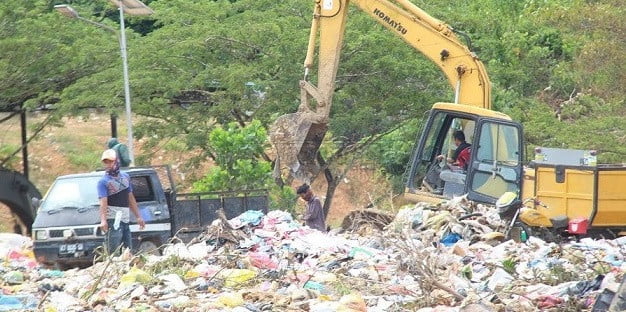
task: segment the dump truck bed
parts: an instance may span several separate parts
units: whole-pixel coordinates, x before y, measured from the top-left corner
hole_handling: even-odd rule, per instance
[[[622,189],[626,183],[626,167],[621,165],[598,165],[594,166],[582,165],[559,165],[543,163],[536,163],[531,166],[534,170],[534,194],[539,201],[546,204],[547,208],[541,207],[535,207],[550,218],[565,215],[571,220],[578,218],[587,218],[592,227],[620,228],[626,228],[626,192]]]

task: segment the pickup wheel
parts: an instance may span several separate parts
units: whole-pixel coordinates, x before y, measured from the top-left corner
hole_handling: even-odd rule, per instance
[[[563,240],[564,237],[561,235],[562,229],[561,230],[553,228],[537,227],[532,227],[531,229],[533,236],[539,237],[543,240],[548,243],[555,243],[559,244],[564,241]]]
[[[160,255],[160,251],[158,247],[154,242],[150,241],[142,241],[139,246],[138,251],[140,253],[146,255]]]
[[[58,263],[55,262],[51,267],[52,269],[61,271],[65,271],[67,270],[71,268],[66,264]]]

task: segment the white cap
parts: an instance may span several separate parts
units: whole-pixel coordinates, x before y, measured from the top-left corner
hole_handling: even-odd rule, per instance
[[[101,159],[102,161],[106,159],[111,160],[116,160],[117,157],[116,152],[116,151],[112,149],[108,149],[104,151],[101,157]]]

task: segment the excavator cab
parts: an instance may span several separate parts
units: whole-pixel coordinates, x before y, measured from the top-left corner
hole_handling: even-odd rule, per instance
[[[418,140],[411,160],[409,174],[406,185],[405,198],[411,201],[419,201],[436,202],[465,194],[472,200],[492,204],[506,191],[520,192],[523,173],[522,162],[523,157],[521,125],[511,121],[506,115],[485,109],[449,103],[436,103],[424,123],[424,128]],[[471,144],[471,153],[467,170],[447,166],[436,159],[438,155],[451,156],[456,146],[452,143],[451,134],[459,130],[463,131],[467,142]]]

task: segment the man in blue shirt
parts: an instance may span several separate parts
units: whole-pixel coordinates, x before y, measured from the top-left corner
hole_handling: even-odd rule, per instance
[[[136,217],[141,230],[145,227],[145,223],[139,213],[137,203],[133,194],[131,182],[130,178],[128,174],[119,170],[119,164],[116,151],[112,149],[108,149],[103,152],[101,159],[105,167],[105,174],[99,181],[97,186],[100,205],[100,228],[106,233],[105,242],[109,255],[115,253],[121,250],[122,245],[127,248],[131,249],[131,234],[129,226],[130,218],[130,210]]]

